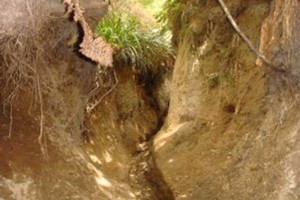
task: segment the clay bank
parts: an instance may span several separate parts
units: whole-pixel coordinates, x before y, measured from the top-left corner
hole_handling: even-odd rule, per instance
[[[300,2],[293,0],[183,0],[157,1],[114,0],[108,1],[85,0],[0,0],[0,199],[11,200],[50,200],[54,199],[103,200],[254,200],[300,200],[300,156],[299,152],[300,106],[299,26]],[[162,11],[153,16],[159,6]]]

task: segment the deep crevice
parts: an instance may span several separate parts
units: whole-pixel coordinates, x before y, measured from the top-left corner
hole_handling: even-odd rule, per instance
[[[137,154],[133,155],[130,173],[137,175],[137,179],[131,181],[135,184],[134,188],[138,185],[148,185],[152,191],[146,191],[150,189],[144,188],[139,188],[142,193],[142,195],[138,197],[142,200],[174,200],[175,198],[173,192],[166,182],[161,172],[157,166],[154,154],[153,142],[156,135],[159,132],[163,125],[168,112],[168,108],[166,108],[162,111],[154,94],[154,90],[158,88],[161,83],[162,76],[155,79],[147,77],[149,79],[140,79],[138,85],[145,81],[144,88],[146,93],[146,97],[144,99],[151,107],[155,112],[157,116],[158,121],[156,125],[151,132],[141,139],[137,145]]]

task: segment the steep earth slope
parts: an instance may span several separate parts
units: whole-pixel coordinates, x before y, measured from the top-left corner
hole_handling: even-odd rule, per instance
[[[142,83],[135,71],[118,63],[115,67],[104,72],[93,62],[79,53],[78,38],[82,37],[82,28],[63,14],[65,10],[58,0],[16,1],[2,0],[0,6],[0,103],[2,111],[0,115],[0,199],[150,199],[191,199],[263,199],[291,200],[300,198],[299,183],[299,107],[299,2],[295,0],[255,0],[251,1],[235,0],[225,1],[230,11],[241,28],[272,63],[272,68],[259,59],[233,29],[217,1],[202,0],[176,1],[169,13],[173,20],[173,44],[178,47],[177,57],[168,97],[169,73],[158,81],[148,80]],[[99,8],[98,1],[81,0],[85,17],[93,28],[99,16],[106,12],[107,5],[104,1]],[[100,100],[99,105],[90,111],[91,104]],[[115,1],[117,7],[121,1]],[[273,70],[274,66],[282,70]]]
[[[135,73],[130,67],[119,66],[104,72],[100,72],[97,64],[79,53],[79,43],[82,38],[83,30],[81,26],[73,21],[71,16],[65,14],[65,9],[59,0],[55,1],[39,0],[41,1],[1,1],[0,40],[0,103],[1,107],[0,118],[0,199],[15,199],[19,200],[34,199],[156,199],[159,193],[144,173],[147,166],[147,159],[143,158],[145,154],[146,142],[157,128],[161,119],[161,112],[167,108],[159,108],[156,100],[148,95],[153,92],[145,89]],[[84,12],[84,16],[92,29],[99,17],[103,16],[107,10],[107,3],[98,1],[80,1],[80,5]],[[101,105],[90,111],[91,104],[102,98]],[[140,142],[143,146],[139,147]]]
[[[179,8],[174,12],[169,14],[174,17],[173,24],[175,36],[173,40],[178,46],[178,53],[174,71],[171,89],[170,107],[166,122],[155,139],[154,144],[156,162],[169,185],[176,195],[176,199],[203,199],[207,200],[218,199],[290,199],[300,199],[299,182],[299,63],[298,41],[299,29],[299,1],[246,1],[234,0],[225,1],[231,13],[241,28],[257,47],[260,41],[261,52],[266,55],[276,68],[285,68],[285,72],[272,69],[257,58],[247,45],[235,32],[217,1],[175,1],[174,8]]]

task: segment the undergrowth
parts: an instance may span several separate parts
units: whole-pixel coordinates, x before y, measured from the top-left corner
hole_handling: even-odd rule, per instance
[[[180,17],[181,13],[180,8],[181,10],[181,5],[179,1],[177,0],[168,0],[167,2],[166,0],[162,6],[162,9],[155,15],[156,19],[161,23],[163,32],[164,31],[167,31],[171,29],[172,29],[174,23],[176,22],[180,22]]]
[[[160,71],[162,66],[166,68],[173,66],[174,56],[174,52],[169,42],[169,38],[166,34],[162,34],[159,29],[148,30],[150,29],[142,26],[136,18],[127,14],[123,13],[119,13],[111,11],[109,15],[99,22],[96,28],[95,32],[95,36],[103,36],[107,41],[113,45],[116,50],[115,60],[121,61],[127,65],[132,67],[139,73],[145,73],[152,72],[156,73]]]
[[[172,32],[172,42],[173,46],[177,47],[179,43],[179,41],[180,35],[191,34],[191,27],[189,26],[190,22],[189,21],[191,17],[192,12],[194,14],[198,13],[198,9],[199,7],[197,4],[198,1],[194,0],[189,1],[188,3],[182,0],[167,0],[162,6],[162,7],[161,11],[156,14],[155,16],[159,23],[161,24],[162,28],[162,32]]]
[[[145,6],[147,6],[151,5],[154,1],[155,0],[139,0],[139,2]]]
[[[150,13],[155,14],[161,11],[161,10],[163,6],[168,0],[138,0],[138,2],[142,4]]]

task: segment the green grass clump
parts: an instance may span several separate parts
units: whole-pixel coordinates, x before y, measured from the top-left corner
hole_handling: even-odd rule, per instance
[[[149,5],[153,4],[154,0],[138,0],[138,3],[139,1],[142,5],[146,6],[150,6]]]
[[[110,12],[110,14],[100,21],[97,26],[95,32],[95,36],[103,36],[107,41],[113,45],[116,50],[115,60],[120,61],[129,66],[131,66],[139,73],[143,73],[148,71],[155,72],[159,71],[161,67],[169,67],[173,64],[174,58],[174,53],[170,44],[169,39],[158,30],[157,29],[151,30],[146,29],[141,26],[136,18],[126,14],[122,14],[114,12]]]
[[[139,0],[137,1],[145,7],[143,8],[146,8],[150,13],[154,15],[161,11],[161,10],[163,6],[168,0]]]
[[[158,21],[162,24],[163,28],[163,30],[167,31],[171,29],[174,23],[179,23],[181,19],[181,15],[182,13],[181,8],[181,4],[179,0],[168,0],[164,2],[164,4],[160,7],[162,7],[160,11],[155,16]]]

